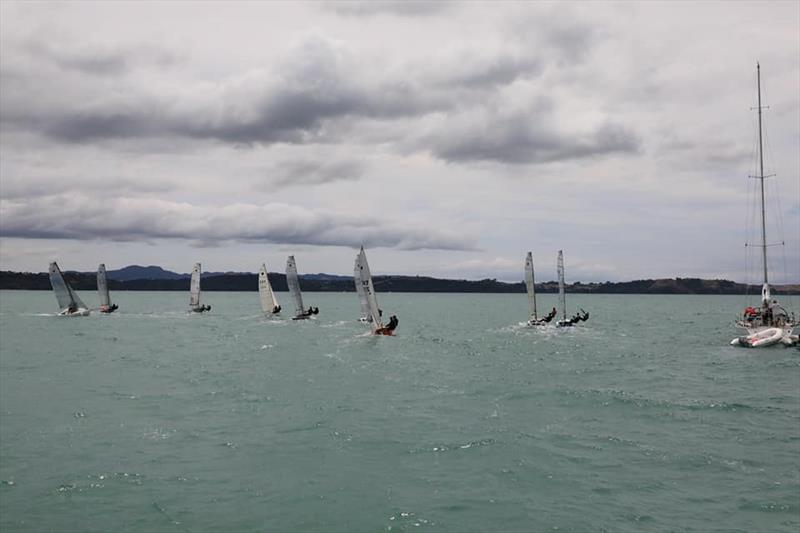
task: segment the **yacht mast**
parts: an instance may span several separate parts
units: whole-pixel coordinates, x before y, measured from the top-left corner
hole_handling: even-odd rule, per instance
[[[762,299],[768,300],[768,289],[767,253],[766,234],[765,209],[764,173],[763,158],[762,123],[762,112],[760,82],[760,63],[757,63],[758,106],[759,146],[759,158],[760,172],[758,177],[760,181],[761,205],[761,240],[763,271],[763,280]],[[766,294],[763,289],[766,289]]]

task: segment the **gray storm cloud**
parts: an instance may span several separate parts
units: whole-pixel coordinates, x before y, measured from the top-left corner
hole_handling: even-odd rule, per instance
[[[391,15],[407,17],[421,17],[440,14],[456,7],[457,3],[451,2],[428,0],[388,0],[368,1],[345,0],[333,2],[321,2],[323,8],[343,16],[362,17],[367,17],[381,15]]]
[[[404,222],[313,210],[286,204],[234,204],[222,206],[202,206],[179,202],[138,198],[123,198],[99,202],[94,198],[81,195],[60,195],[29,199],[23,202],[1,199],[0,204],[0,236],[20,238],[129,241],[167,239],[183,239],[210,244],[218,244],[230,241],[305,245],[386,247],[407,250],[435,249],[442,250],[470,250],[476,248],[471,239],[450,231],[424,227]]]
[[[366,75],[359,57],[343,47],[320,37],[310,37],[292,48],[273,69],[254,69],[221,82],[169,89],[156,95],[147,84],[129,82],[125,77],[100,87],[120,90],[98,93],[93,77],[73,78],[72,91],[86,91],[84,98],[71,98],[69,85],[62,93],[30,93],[24,88],[44,74],[38,72],[14,73],[28,80],[25,84],[12,77],[0,97],[4,129],[29,131],[66,143],[97,143],[141,139],[183,139],[210,140],[234,145],[344,143],[358,137],[361,122],[384,122],[398,145],[416,147],[450,163],[486,160],[516,164],[576,159],[607,154],[637,152],[638,136],[627,126],[607,123],[590,131],[561,131],[552,127],[560,111],[552,101],[544,123],[535,99],[512,113],[498,113],[492,106],[510,97],[503,90],[521,79],[536,85],[545,65],[538,57],[512,49],[488,50],[448,49],[432,57],[429,64],[409,64],[400,69],[382,69]],[[437,131],[421,136],[422,129],[405,126],[392,130],[392,123],[417,119],[435,115],[441,124]],[[91,63],[83,50],[82,61]],[[320,174],[319,182],[330,181]],[[315,183],[313,176],[304,181]]]

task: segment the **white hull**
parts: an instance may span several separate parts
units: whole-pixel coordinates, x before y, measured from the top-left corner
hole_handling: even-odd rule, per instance
[[[797,343],[797,336],[791,334],[791,329],[775,328],[764,328],[756,331],[752,330],[748,330],[748,335],[732,339],[729,345],[755,348],[772,346],[780,343],[786,345],[791,346]]]
[[[90,316],[90,310],[85,308],[80,308],[75,311],[71,313],[67,308],[58,313],[58,316],[74,317],[75,316]]]
[[[528,320],[527,325],[531,327],[545,327],[551,324],[541,319],[536,319],[530,318],[532,319]]]

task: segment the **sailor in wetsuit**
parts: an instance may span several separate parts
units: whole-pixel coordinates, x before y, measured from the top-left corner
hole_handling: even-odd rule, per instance
[[[393,331],[395,330],[399,323],[399,321],[395,315],[392,315],[389,320],[388,324],[385,326],[376,330],[374,334],[383,335],[393,335]]]

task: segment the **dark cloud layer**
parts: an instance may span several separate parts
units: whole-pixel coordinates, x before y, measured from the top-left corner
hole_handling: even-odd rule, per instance
[[[437,15],[455,8],[458,5],[454,2],[427,0],[379,0],[373,1],[341,0],[343,1],[325,2],[321,5],[328,10],[344,16],[363,17],[382,15],[391,15],[409,17],[417,17]]]
[[[23,202],[0,200],[0,236],[16,238],[133,241],[168,239],[182,239],[206,245],[234,241],[302,245],[387,247],[408,250],[434,249],[445,250],[474,250],[473,240],[458,233],[440,229],[433,230],[407,223],[361,216],[322,212],[285,204],[254,205],[250,204],[235,204],[224,206],[200,206],[177,202],[135,198],[120,198],[99,203],[96,198],[80,195],[59,195],[29,199]]]
[[[171,93],[151,93],[148,84],[132,83],[126,76],[97,87],[92,77],[74,80],[59,93],[28,92],[27,87],[46,83],[37,69],[14,76],[0,96],[3,129],[35,132],[62,143],[103,143],[110,140],[155,139],[211,140],[233,145],[274,144],[348,143],[358,132],[360,121],[385,122],[406,121],[405,129],[394,131],[396,145],[413,146],[449,162],[492,161],[514,164],[544,162],[635,151],[639,143],[634,133],[622,125],[605,126],[592,132],[559,132],[539,122],[538,111],[524,105],[519,113],[497,114],[490,105],[505,98],[503,89],[521,79],[536,83],[545,65],[537,56],[514,49],[494,52],[461,50],[438,56],[428,65],[413,65],[399,73],[385,70],[367,74],[359,58],[332,42],[314,36],[292,48],[274,68],[254,71],[195,90],[191,85]],[[128,58],[121,51],[111,56],[101,50],[94,59],[85,48],[78,56],[64,52],[59,57],[49,48],[41,48],[40,54],[63,63],[78,57],[85,68],[119,70],[144,54],[128,50]],[[442,119],[441,132],[424,139],[412,121],[434,114]],[[308,183],[330,182],[331,173],[311,173],[305,178]],[[462,124],[464,116],[477,113],[484,114],[482,122]]]
[[[178,57],[173,53],[165,49],[149,45],[140,45],[136,47],[106,46],[99,44],[79,44],[64,42],[57,44],[36,39],[30,41],[22,48],[36,59],[47,61],[65,70],[75,70],[90,74],[101,75],[119,75],[129,70],[140,66],[151,65],[163,67],[172,66],[178,61]]]
[[[639,152],[640,141],[634,132],[622,126],[608,123],[587,132],[577,131],[563,133],[542,125],[542,121],[549,121],[549,117],[519,114],[501,116],[489,114],[458,128],[442,128],[427,139],[426,145],[435,156],[450,162],[490,161],[498,163],[517,164],[544,163],[620,153],[627,154]]]
[[[309,160],[303,161],[287,161],[278,165],[273,169],[268,178],[274,185],[291,186],[317,185],[341,181],[353,181],[361,178],[365,171],[364,165],[356,161],[342,161],[324,162]]]

